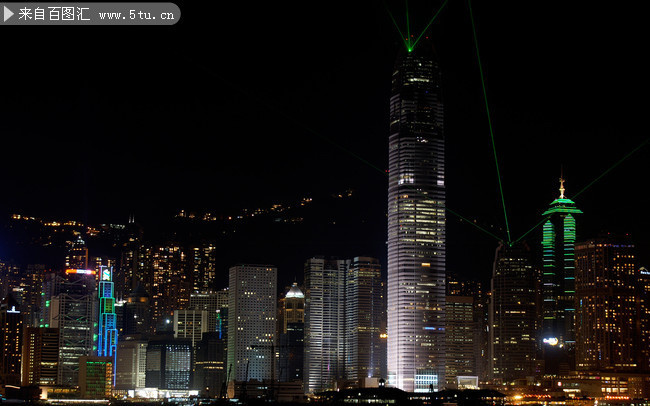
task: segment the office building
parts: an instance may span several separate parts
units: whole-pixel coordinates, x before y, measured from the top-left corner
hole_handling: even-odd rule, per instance
[[[285,382],[303,379],[304,357],[304,328],[305,306],[305,296],[296,283],[295,282],[280,300],[279,319],[279,372],[279,382]]]
[[[0,355],[0,386],[9,385],[19,386],[21,382],[21,359],[22,353],[23,323],[22,316],[18,303],[14,298],[12,294],[10,294],[0,302],[0,350],[3,352]]]
[[[65,258],[65,267],[68,269],[88,269],[89,262],[88,253],[88,249],[84,240],[79,235],[77,239],[71,243],[67,254]]]
[[[23,342],[22,373],[22,386],[39,385],[55,385],[57,380],[59,349],[59,330],[55,328],[50,328],[28,327],[25,331]]]
[[[192,367],[192,348],[191,341],[187,339],[176,339],[163,335],[164,336],[152,338],[147,347],[146,360],[146,375],[145,382],[147,387],[165,390],[190,390]]]
[[[113,360],[110,366],[114,367],[116,364],[115,360],[118,340],[117,317],[115,309],[114,284],[112,281],[112,268],[103,266],[99,267],[100,279],[98,291],[99,307],[98,313],[99,317],[98,328],[97,351],[97,355],[101,357],[107,357]],[[113,371],[111,376],[115,376],[115,371]]]
[[[275,355],[277,346],[276,330],[277,300],[277,268],[269,265],[253,265],[245,264],[231,267],[229,271],[228,342],[228,356],[227,367],[233,366],[231,379],[238,381],[259,380],[275,380],[277,376]]]
[[[92,356],[82,356],[79,360],[79,392],[82,399],[110,399],[112,395],[114,364],[114,357]]]
[[[303,376],[306,392],[311,393],[340,387],[340,384],[361,385],[366,378],[380,379],[385,377],[386,351],[385,328],[385,290],[381,278],[381,267],[377,259],[369,257],[357,257],[348,260],[320,257],[314,257],[307,260],[305,266],[305,308],[304,363]]]
[[[443,388],[445,380],[445,195],[443,117],[440,70],[431,45],[423,41],[421,45],[404,53],[397,59],[392,76],[392,95],[390,101],[390,119],[388,197],[388,378],[390,385],[408,391],[428,392],[431,388],[438,390]]]
[[[319,257],[314,257],[307,260],[305,264],[305,316],[304,363],[303,378],[306,393],[316,392],[334,388],[337,381],[345,378],[345,333],[346,329],[345,318],[345,282],[349,261]]]
[[[68,269],[63,276],[54,277],[53,295],[51,301],[45,305],[49,310],[49,322],[45,324],[51,328],[59,328],[59,355],[57,384],[67,386],[78,386],[79,360],[80,356],[96,355],[97,345],[95,337],[97,333],[95,324],[98,319],[98,313],[95,271],[82,269]]]
[[[116,374],[115,385],[116,389],[125,390],[141,389],[146,387],[146,363],[148,340],[140,335],[132,335],[130,336],[125,336],[118,344],[115,370]]]
[[[457,378],[460,376],[477,376],[475,345],[475,332],[477,327],[475,320],[474,297],[470,296],[452,295],[446,297],[446,336],[447,344],[446,377],[446,387],[457,389]]]
[[[529,248],[523,244],[512,246],[501,243],[496,251],[491,284],[492,295],[489,305],[489,364],[488,377],[498,384],[510,384],[519,380],[525,380],[535,375],[536,343],[536,336],[538,325],[538,313],[537,309],[539,282],[538,272],[531,264]]]
[[[147,334],[153,331],[151,306],[150,301],[150,296],[146,291],[142,284],[138,283],[136,287],[128,296],[123,306],[124,321],[123,324],[123,335],[143,334]]]
[[[575,264],[574,248],[576,239],[576,224],[575,215],[582,213],[576,206],[574,202],[565,196],[564,179],[560,179],[560,196],[552,202],[549,208],[542,214],[547,217],[543,225],[542,252],[542,320],[541,333],[538,339],[544,361],[544,373],[549,374],[566,374],[575,368]]]
[[[644,295],[645,285],[643,276],[636,267],[634,245],[630,237],[626,235],[616,236],[611,234],[576,244],[576,368],[582,371],[600,371],[623,372],[648,371],[647,359],[648,349],[646,344],[648,332],[643,330],[643,326],[647,324],[647,315],[640,311],[646,304]]]
[[[194,389],[201,391],[205,396],[216,397],[226,396],[227,380],[225,364],[227,360],[226,353],[226,337],[216,331],[203,333],[202,339],[196,343],[195,357]]]
[[[214,292],[209,292],[191,293],[188,308],[190,310],[204,310],[208,312],[207,324],[208,323],[207,331],[213,332],[218,330],[218,324],[222,322],[224,310],[228,307],[228,289],[225,289]]]
[[[381,338],[383,321],[385,314],[385,305],[381,274],[381,265],[377,259],[368,257],[355,257],[349,263],[346,274],[345,289],[345,308],[346,342],[345,359],[346,379],[358,382],[363,379],[368,378],[385,379],[385,364],[386,341]]]

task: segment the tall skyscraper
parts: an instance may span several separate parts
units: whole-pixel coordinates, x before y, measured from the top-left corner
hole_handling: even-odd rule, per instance
[[[23,330],[23,322],[21,313],[19,309],[18,303],[10,293],[0,304],[0,349],[2,352],[0,355],[0,386],[11,385],[19,386],[21,382],[21,365]]]
[[[102,266],[100,269],[100,279],[98,292],[99,298],[99,315],[98,330],[97,355],[101,357],[108,357],[112,359],[110,366],[115,369],[118,336],[117,323],[117,316],[115,310],[114,284],[112,281],[112,267]],[[113,368],[112,377],[116,376]]]
[[[345,378],[345,333],[346,329],[345,318],[345,279],[348,265],[348,261],[321,257],[314,257],[307,260],[305,264],[305,320],[304,387],[306,392],[314,392],[331,389],[336,381]]]
[[[293,283],[290,289],[280,301],[279,321],[278,328],[280,342],[279,377],[279,381],[283,382],[303,379],[304,357],[304,332],[305,310],[305,296],[296,283]]]
[[[390,103],[389,171],[388,202],[388,383],[406,391],[425,391],[441,389],[445,382],[445,189],[444,167],[443,106],[441,95],[441,73],[431,45],[423,43],[409,53],[405,51],[397,60],[392,77],[392,95]]]
[[[57,378],[58,361],[59,353],[59,331],[55,328],[50,328],[28,327],[24,333],[23,353],[22,382],[23,386],[36,385],[55,385]]]
[[[448,388],[457,388],[457,376],[478,376],[476,366],[475,341],[475,333],[477,326],[474,318],[475,314],[474,309],[474,297],[470,296],[450,295],[446,299],[446,330],[447,350],[446,373],[446,384]]]
[[[382,336],[385,312],[384,289],[381,282],[381,267],[377,259],[369,257],[356,257],[350,260],[328,259],[321,257],[309,258],[305,265],[305,361],[304,374],[305,390],[310,393],[333,388],[336,382],[340,380],[360,381],[365,378],[384,378],[385,366],[385,340]]]
[[[642,371],[648,367],[646,359],[648,353],[647,340],[642,339],[649,333],[641,328],[647,324],[647,315],[639,310],[643,303],[645,286],[640,281],[640,276],[635,264],[634,246],[629,236],[617,236],[608,235],[576,244],[576,302],[577,306],[576,319],[576,366],[579,371],[604,371],[619,372]]]
[[[229,319],[227,364],[228,370],[232,364],[232,379],[237,381],[260,380],[271,380],[277,377],[276,373],[275,352],[277,345],[276,331],[277,301],[277,268],[269,265],[237,265],[230,268],[229,273]]]
[[[382,321],[385,311],[381,273],[381,266],[378,259],[367,257],[355,257],[349,263],[346,275],[345,309],[346,355],[346,379],[358,381],[364,378],[386,379],[381,373],[386,371],[383,364],[385,357],[382,353],[386,351],[385,340],[381,338],[382,328]]]
[[[58,377],[57,381],[58,385],[74,386],[78,385],[79,363],[80,356],[94,355],[97,349],[96,342],[96,329],[95,325],[98,312],[96,286],[96,272],[82,269],[67,269],[64,277],[54,278],[55,284],[51,303],[45,304],[49,309],[49,321],[46,326],[59,329],[59,354]]]
[[[536,346],[536,334],[538,326],[538,313],[537,309],[538,293],[538,273],[531,264],[529,248],[523,245],[511,247],[502,242],[496,251],[492,281],[492,294],[489,306],[489,377],[496,383],[508,384],[517,380],[533,376],[535,372]]]
[[[567,373],[575,367],[575,259],[574,252],[576,237],[576,226],[575,215],[582,213],[576,206],[574,202],[565,196],[564,179],[560,179],[560,196],[552,202],[549,208],[542,214],[549,217],[543,225],[542,251],[543,256],[542,287],[543,300],[542,305],[541,347],[545,366],[545,373],[550,374]]]

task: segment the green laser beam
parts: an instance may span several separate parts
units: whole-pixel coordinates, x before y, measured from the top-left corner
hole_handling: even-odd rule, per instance
[[[574,200],[576,198],[595,183],[620,164],[626,160],[632,155],[644,146],[650,142],[650,138],[648,138],[645,140],[630,152],[614,164],[600,175],[589,183],[588,185],[583,188],[573,196]]]
[[[499,237],[475,223],[467,219],[461,215],[457,213],[446,207],[445,206],[445,210],[455,215],[470,224],[482,231],[493,237],[499,241],[503,241],[503,239]]]
[[[261,98],[253,96],[247,91],[242,88],[231,83],[208,67],[195,61],[192,61],[194,64],[224,83],[253,100],[264,106],[270,110],[277,113],[290,121],[331,144],[341,150],[386,176],[390,176],[386,172],[357,154],[326,137],[285,113],[279,110]],[[442,206],[446,211],[454,215],[494,238],[498,241],[503,241],[503,239],[485,229],[445,206]],[[423,197],[428,197],[414,187],[409,193],[413,193]]]
[[[387,4],[385,2],[384,4],[389,15],[393,23],[399,34],[401,39],[404,43],[406,49],[410,51],[409,45],[405,39],[404,35],[400,29],[393,15],[388,8]]]
[[[408,0],[405,1],[406,13],[406,22],[407,32],[408,50],[409,52],[413,49],[411,45],[410,25],[408,9]]]
[[[537,228],[542,224],[546,222],[551,216],[549,215],[545,217],[534,226],[523,234],[522,236],[517,239],[513,242],[510,244],[512,245],[517,243]]]
[[[445,0],[438,10],[425,27],[412,45],[412,48],[416,48],[415,47],[421,38],[425,33],[427,30],[436,19],[444,7],[448,2],[448,0]]]
[[[490,134],[491,138],[496,169],[503,210],[506,226],[507,238],[509,244],[511,240],[510,232],[502,184],[497,155],[495,142],[492,125],[485,84],[479,50],[478,42],[474,20],[471,4],[471,0],[468,0],[469,11],[473,34],[474,41],[478,64],[482,87]]]

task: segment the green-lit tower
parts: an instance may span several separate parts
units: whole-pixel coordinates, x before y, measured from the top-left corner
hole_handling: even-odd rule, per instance
[[[542,293],[543,297],[542,312],[542,333],[541,337],[546,373],[564,373],[566,368],[572,369],[573,365],[575,341],[575,261],[574,250],[576,238],[576,226],[575,215],[583,212],[576,207],[574,202],[565,196],[564,179],[560,178],[560,196],[552,202],[549,208],[543,214],[546,218],[543,228],[543,237],[542,242],[543,258]]]

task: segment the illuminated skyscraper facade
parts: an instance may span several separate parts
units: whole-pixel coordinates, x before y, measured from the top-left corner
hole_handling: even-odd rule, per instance
[[[19,309],[18,303],[11,294],[0,302],[0,349],[2,352],[0,355],[0,386],[9,385],[19,386],[21,382],[21,364],[23,329],[23,322],[21,313]]]
[[[55,283],[51,303],[45,303],[49,310],[49,321],[45,326],[59,329],[59,355],[57,384],[75,387],[78,383],[80,357],[96,354],[97,348],[96,342],[97,338],[97,317],[98,313],[96,283],[96,272],[91,270],[77,269],[67,269],[64,277],[52,278]]]
[[[645,279],[636,268],[633,244],[628,236],[614,236],[609,235],[576,244],[576,302],[577,306],[576,321],[576,369],[586,371],[610,371],[614,372],[643,371],[648,369],[647,358],[648,353],[647,338],[648,332],[643,330],[647,322],[647,315],[639,311],[644,305]]]
[[[315,257],[307,260],[305,264],[305,322],[304,385],[306,392],[315,392],[333,388],[335,381],[345,378],[345,279],[349,261],[319,257]]]
[[[229,272],[228,341],[227,368],[232,367],[231,379],[239,381],[273,379],[277,376],[275,372],[275,351],[277,347],[276,330],[277,304],[277,268],[267,265],[238,265],[230,268]]]
[[[445,382],[445,190],[444,165],[443,108],[441,93],[441,74],[431,46],[423,43],[420,47],[399,57],[392,74],[392,95],[390,103],[388,218],[388,383],[406,391],[425,391],[441,389]]]
[[[280,301],[278,330],[280,343],[279,372],[279,381],[303,380],[304,354],[305,296],[296,283],[293,283],[290,289]]]
[[[385,365],[385,340],[380,336],[383,331],[382,320],[385,315],[385,306],[381,274],[381,265],[377,259],[369,257],[355,257],[350,261],[346,277],[345,322],[347,326],[345,330],[346,338],[346,378],[357,381],[364,378],[372,378],[385,379]]]
[[[98,328],[97,355],[101,357],[107,357],[112,359],[111,367],[116,366],[116,354],[118,337],[117,322],[117,316],[115,312],[114,284],[112,281],[112,268],[104,266],[100,267],[100,279],[98,292],[99,304],[99,319]],[[112,376],[115,376],[114,370]]]
[[[488,377],[496,383],[509,384],[520,379],[524,380],[535,375],[536,343],[536,336],[538,325],[538,272],[531,264],[529,248],[524,245],[512,246],[501,243],[496,252],[491,287],[492,293],[489,305],[489,366]]]
[[[564,195],[564,180],[560,178],[560,196],[552,202],[548,210],[543,213],[547,218],[543,226],[542,252],[543,256],[542,277],[542,327],[540,339],[545,361],[545,372],[554,374],[565,373],[574,368],[575,358],[575,259],[574,251],[576,238],[576,226],[575,215],[583,213],[575,207],[575,203]]]

